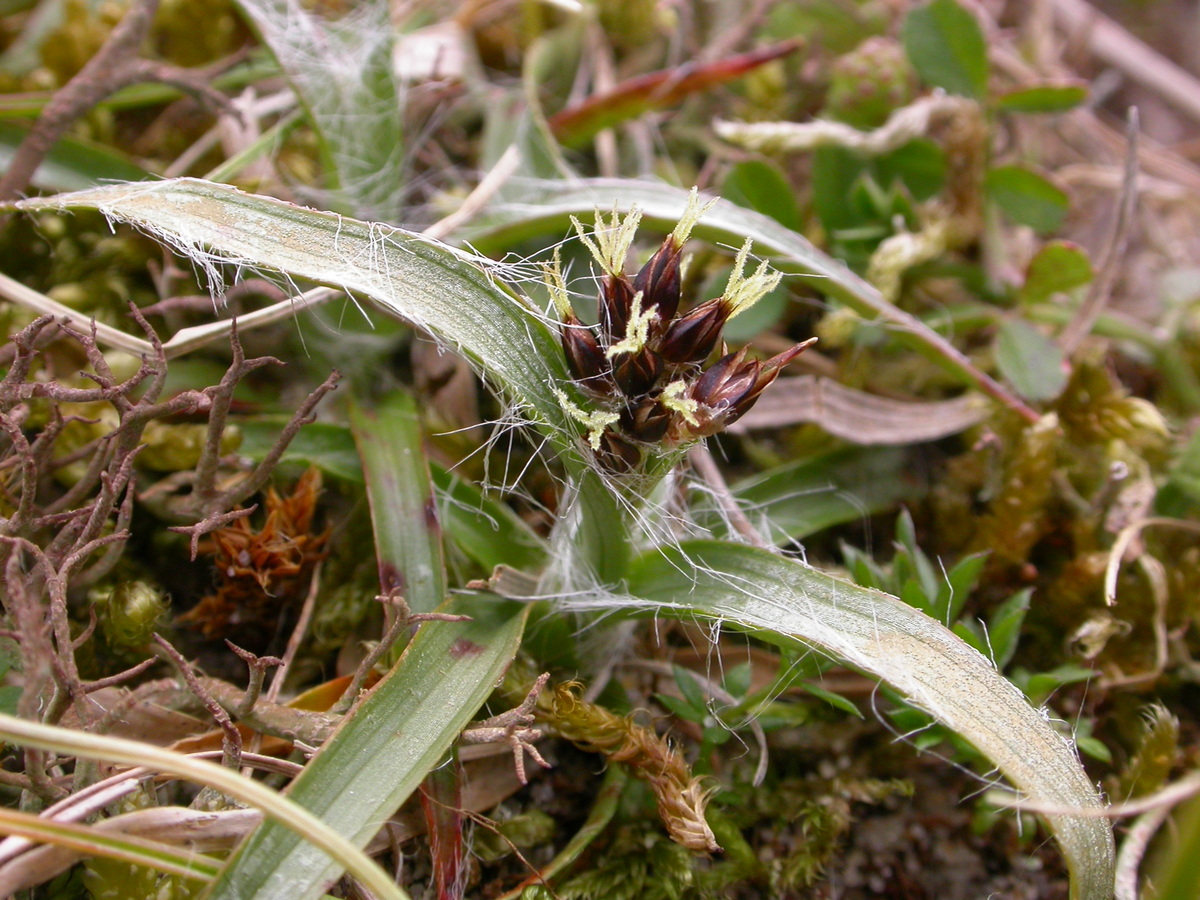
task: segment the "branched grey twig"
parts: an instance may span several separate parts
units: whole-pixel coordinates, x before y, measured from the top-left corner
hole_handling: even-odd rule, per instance
[[[242,736],[229,714],[224,708],[200,682],[187,661],[166,639],[156,633],[152,638],[162,650],[167,659],[177,668],[189,690],[204,706],[220,727],[224,735],[222,764],[231,768],[238,768],[241,764]]]
[[[226,639],[225,644],[241,659],[247,664],[249,671],[249,681],[241,701],[233,711],[233,715],[240,718],[248,714],[252,710],[260,695],[267,669],[283,664],[283,659],[273,656],[260,656],[239,647]]]
[[[539,754],[534,742],[543,738],[543,732],[531,726],[535,719],[535,709],[538,697],[550,678],[549,673],[543,673],[537,679],[520,705],[515,708],[482,721],[464,731],[460,739],[466,743],[505,743],[513,751],[516,773],[522,785],[528,783],[524,761],[524,753],[528,752],[535,762],[545,768],[550,768],[550,764]]]
[[[158,82],[173,85],[224,111],[240,115],[225,97],[207,85],[212,76],[225,66],[192,71],[138,58],[138,52],[152,22],[160,0],[141,0],[132,5],[128,13],[114,29],[103,47],[52,97],[14,154],[0,182],[0,200],[6,201],[18,198],[26,188],[42,160],[75,119],[93,108],[106,97],[124,87],[141,82]]]

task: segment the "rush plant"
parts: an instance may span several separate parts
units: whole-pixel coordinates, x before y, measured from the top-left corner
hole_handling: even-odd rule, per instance
[[[434,547],[421,565],[428,577],[405,596],[414,613],[454,613],[472,621],[428,621],[382,684],[351,713],[293,783],[288,795],[353,845],[364,846],[382,821],[440,762],[516,652],[531,606],[541,615],[585,614],[610,623],[633,617],[696,619],[744,630],[769,643],[810,648],[887,682],[905,700],[969,741],[1003,773],[1022,796],[1039,804],[1071,870],[1074,897],[1106,898],[1113,884],[1113,841],[1101,801],[1070,744],[985,657],[928,615],[892,596],[832,576],[766,546],[704,537],[668,499],[685,451],[743,416],[805,341],[766,361],[721,346],[721,327],[772,289],[782,276],[765,263],[749,266],[754,248],[770,248],[785,269],[831,280],[833,289],[865,306],[884,303],[872,289],[802,240],[726,203],[655,185],[587,183],[563,211],[600,269],[596,325],[583,325],[557,262],[543,272],[551,303],[544,307],[520,291],[515,268],[396,227],[299,207],[210,182],[184,179],[107,187],[11,204],[25,213],[97,209],[114,222],[130,223],[181,253],[209,275],[218,290],[227,265],[273,271],[334,288],[413,325],[461,355],[542,440],[562,475],[557,519],[520,577],[494,578],[490,593],[464,594],[443,605],[447,587],[438,538],[426,535],[397,552]],[[208,897],[233,899],[315,898],[349,862],[327,855],[341,844],[325,838],[317,848],[277,819],[265,824],[216,876]],[[684,244],[693,233],[740,247],[727,289],[690,310],[680,310],[680,268]],[[102,757],[103,746],[81,748],[5,719],[0,730],[6,740]],[[405,536],[428,503],[400,492],[391,511],[375,509],[378,545],[393,540],[379,525],[387,514]],[[626,261],[642,223],[670,233],[632,278],[625,273]],[[363,454],[369,468],[383,464],[411,433],[400,428]],[[613,747],[625,746],[620,726],[572,702],[563,714],[605,723]],[[703,811],[704,791],[683,778],[691,815]],[[522,746],[511,722],[488,726]],[[612,215],[584,222],[595,205],[613,207]],[[657,753],[642,735],[639,754]]]

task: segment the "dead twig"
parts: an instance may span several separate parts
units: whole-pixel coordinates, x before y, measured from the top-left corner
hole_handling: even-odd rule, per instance
[[[173,532],[190,535],[190,548],[191,560],[195,561],[199,552],[199,541],[203,536],[228,525],[232,522],[252,515],[258,509],[258,503],[247,508],[238,509],[223,513],[215,513],[190,526],[171,526],[167,529]]]
[[[330,710],[331,715],[346,714],[354,704],[366,681],[376,665],[412,627],[426,621],[468,621],[470,617],[457,615],[434,613],[413,614],[399,592],[376,596],[377,601],[390,605],[396,613],[395,618],[381,639],[370,651],[357,668],[350,685]]]
[[[310,586],[295,626],[290,635],[281,660],[273,675],[265,697],[268,701],[275,702],[285,682],[289,668],[294,660],[312,619],[319,593],[323,562],[319,561],[314,568],[310,582]]]
[[[113,675],[84,683],[84,689],[87,694],[107,688],[116,686],[136,678],[157,664],[157,659],[150,657],[135,665]]]
[[[1091,53],[1106,64],[1115,67],[1125,76],[1163,99],[1194,122],[1200,122],[1200,81],[1131,34],[1117,23],[1100,12],[1084,0],[1051,0],[1054,16],[1061,28],[1071,33],[1081,35]]]
[[[1101,258],[1101,262],[1085,299],[1060,335],[1058,342],[1065,356],[1072,356],[1083,340],[1091,331],[1108,302],[1124,261],[1138,199],[1137,189],[1139,116],[1136,107],[1131,107],[1128,113],[1126,133],[1128,144],[1118,213]]]
[[[543,732],[532,726],[536,718],[537,700],[549,679],[549,673],[543,673],[536,680],[519,706],[477,723],[464,731],[460,738],[465,744],[500,743],[507,744],[513,752],[516,774],[521,784],[528,784],[523,756],[526,752],[543,768],[551,768],[550,764],[540,755],[534,743],[543,737]]]
[[[270,668],[281,665],[284,661],[278,657],[270,656],[260,656],[239,647],[226,639],[225,644],[241,659],[246,663],[249,671],[249,681],[241,701],[235,709],[231,711],[233,715],[240,718],[250,712],[258,700],[265,677],[266,671]]]
[[[693,468],[708,488],[731,527],[745,538],[751,545],[765,549],[771,549],[771,545],[750,522],[730,490],[721,472],[706,445],[702,443],[693,447],[688,453],[688,458]]]
[[[126,86],[141,82],[158,82],[173,85],[219,108],[227,108],[229,104],[225,97],[208,85],[213,73],[209,70],[190,71],[163,63],[139,58],[137,53],[150,28],[160,0],[138,0],[113,30],[107,42],[70,81],[54,94],[29,132],[21,142],[0,182],[0,201],[10,201],[20,197],[48,152],[75,120],[108,96]]]
[[[343,375],[335,369],[317,388],[312,391],[296,411],[260,463],[243,479],[225,491],[214,494],[205,502],[208,508],[228,508],[237,504],[259,491],[264,486],[290,444],[303,426],[315,421],[315,408],[325,396],[336,388]]]
[[[232,768],[241,767],[242,743],[241,733],[234,724],[230,715],[204,686],[194,673],[191,666],[182,655],[162,635],[156,634],[152,637],[166,657],[178,670],[189,690],[203,705],[220,727],[224,735],[223,744],[222,765]]]
[[[251,372],[266,365],[284,365],[276,357],[262,357],[246,360],[237,329],[236,317],[230,324],[230,343],[233,355],[231,363],[219,384],[205,391],[211,402],[206,439],[198,462],[195,469],[196,475],[192,491],[199,509],[207,511],[217,494],[215,482],[227,416],[237,385]]]

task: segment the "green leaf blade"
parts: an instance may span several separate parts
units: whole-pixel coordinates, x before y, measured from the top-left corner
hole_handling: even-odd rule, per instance
[[[181,179],[143,184],[106,186],[72,194],[22,201],[14,206],[27,210],[100,209],[108,218],[133,224],[186,253],[203,266],[214,284],[221,285],[221,263],[234,260],[359,293],[390,313],[430,332],[477,365],[521,410],[544,427],[559,449],[573,450],[578,427],[563,410],[553,388],[574,391],[556,333],[534,309],[496,279],[491,261],[401,229],[305,208],[198,179]]]
[[[1099,811],[1104,806],[1070,746],[988,660],[937,622],[888,595],[855,586],[788,559],[749,546],[698,540],[666,552],[648,554],[636,562],[630,584],[631,606],[690,615],[698,614],[754,631],[759,637],[787,644],[796,641],[829,653],[890,683],[916,707],[924,710],[981,750],[1027,797],[1061,808]],[[1046,817],[1072,872],[1073,897],[1088,900],[1111,897],[1114,876],[1114,851],[1111,827],[1103,817],[1057,814]]]
[[[996,108],[1004,112],[1015,113],[1061,113],[1080,106],[1087,101],[1089,94],[1087,86],[1083,84],[1044,84],[1013,90],[1002,95],[996,99]]]
[[[986,40],[975,17],[955,0],[934,0],[909,12],[903,27],[903,41],[908,58],[924,81],[952,93],[980,100],[986,97],[989,74]]]
[[[999,369],[1022,396],[1035,401],[1051,400],[1058,396],[1066,386],[1067,376],[1063,354],[1058,346],[1029,323],[1019,319],[1008,319],[1001,324],[996,347],[996,359]]]
[[[1055,294],[1069,292],[1090,282],[1094,276],[1094,271],[1087,253],[1079,245],[1066,241],[1051,241],[1041,248],[1031,261],[1027,269],[1025,282],[1018,293],[1018,300],[1023,303],[1034,303],[1047,300]]]
[[[48,152],[32,177],[32,184],[41,190],[64,191],[85,189],[109,181],[136,181],[151,178],[151,173],[133,164],[130,160],[111,148],[71,138],[61,138]],[[0,172],[8,168],[18,147],[28,134],[27,130],[10,122],[0,121]]]
[[[795,195],[783,172],[776,164],[762,160],[753,159],[741,162],[731,168],[722,184],[722,196],[731,202],[770,217],[789,230],[799,232],[803,226],[803,218]]]
[[[442,759],[475,712],[482,706],[518,649],[528,609],[485,594],[455,599],[441,611],[474,616],[469,622],[432,621],[423,624],[400,661],[308,764],[289,789],[288,798],[312,812],[359,847],[364,846],[388,818]],[[337,877],[339,870],[326,854],[308,844],[297,834],[269,821],[241,846],[213,886],[207,900],[316,900],[328,879]]]
[[[1069,198],[1066,193],[1039,174],[1023,166],[1011,165],[992,168],[985,176],[984,186],[987,197],[1013,222],[1031,227],[1039,234],[1049,234],[1059,229],[1069,209]]]
[[[351,406],[351,426],[361,457],[376,546],[376,554],[382,591],[398,591],[414,613],[430,613],[444,601],[447,588],[441,529],[421,440],[421,432],[415,402],[409,394],[398,391],[389,395],[369,409],[357,403]]]
[[[394,222],[404,204],[406,173],[402,94],[398,90],[392,56],[395,31],[390,22],[388,3],[375,0],[359,3],[341,21],[329,22],[287,0],[238,0],[238,4],[269,47],[314,124],[327,162],[326,171],[334,183],[334,205],[345,211]]]

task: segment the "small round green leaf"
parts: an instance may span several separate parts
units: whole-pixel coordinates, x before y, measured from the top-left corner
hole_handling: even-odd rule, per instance
[[[923,80],[934,87],[940,87],[951,93],[981,100],[986,96],[989,73],[986,41],[975,17],[955,0],[934,0],[909,12],[903,28],[903,43],[909,59]]]
[[[1060,227],[1069,207],[1069,199],[1066,193],[1042,176],[1025,167],[1012,165],[998,167],[990,170],[985,177],[985,191],[989,200],[996,204],[1011,221],[1027,226],[1042,234],[1052,233]]]
[[[1065,241],[1052,241],[1043,246],[1030,262],[1027,270],[1025,282],[1018,293],[1021,303],[1034,303],[1046,300],[1054,294],[1071,291],[1090,282],[1094,275],[1092,264],[1086,252],[1079,245]]]
[[[803,223],[794,191],[777,165],[763,160],[749,160],[737,164],[729,172],[722,185],[721,195],[732,202],[770,217],[792,231],[801,231]]]
[[[1023,320],[1011,319],[1001,325],[996,350],[996,363],[1001,372],[1022,397],[1031,400],[1050,400],[1059,395],[1065,386],[1067,378],[1061,350],[1041,332]]]
[[[928,200],[938,193],[944,185],[947,167],[945,153],[937,143],[926,138],[917,138],[876,159],[875,164],[879,183],[886,186],[896,181],[902,182],[916,201]]]

